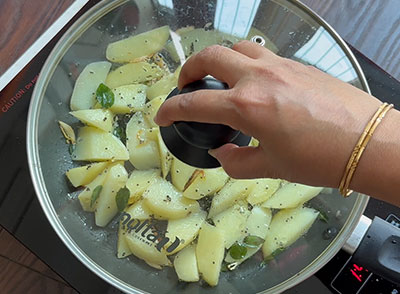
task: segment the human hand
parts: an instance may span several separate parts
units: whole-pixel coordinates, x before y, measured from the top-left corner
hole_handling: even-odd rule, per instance
[[[203,90],[176,96],[166,101],[161,107],[155,119],[156,123],[162,126],[170,125],[175,121],[193,121],[224,124],[256,138],[261,144],[257,147],[239,147],[230,143],[210,152],[218,159],[227,173],[234,178],[255,178],[260,177],[281,178],[310,185],[338,187],[350,154],[365,126],[380,104],[379,100],[352,86],[330,76],[313,67],[280,57],[259,45],[243,40],[231,49],[219,46],[212,46],[207,48],[190,58],[182,68],[179,79],[179,89],[189,83],[209,75],[228,84],[230,90]]]

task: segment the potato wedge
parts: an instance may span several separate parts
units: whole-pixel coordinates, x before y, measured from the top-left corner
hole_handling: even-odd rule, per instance
[[[123,226],[120,221],[118,231],[117,250],[117,258],[124,258],[132,254],[125,237],[127,230],[126,226]]]
[[[184,198],[180,192],[176,190],[174,186],[169,182],[162,178],[158,178],[160,179],[154,181],[151,186],[147,188],[143,195],[144,200],[147,207],[156,214],[169,219],[177,219],[182,218],[186,216],[190,213],[198,212],[200,208],[198,202],[188,199]]]
[[[137,257],[143,260],[148,264],[153,267],[160,269],[164,266],[170,266],[172,265],[170,261],[163,251],[157,251],[156,244],[144,237],[140,234],[133,231],[131,233],[127,233],[125,236],[126,241],[131,252]]]
[[[111,167],[108,172],[98,199],[96,202],[95,211],[95,221],[96,225],[102,227],[106,226],[113,217],[117,214],[118,210],[115,198],[118,191],[123,187],[124,187],[128,178],[128,174],[123,165],[124,164],[118,164]]]
[[[99,162],[97,163],[92,163],[87,165],[74,168],[70,169],[66,172],[66,175],[69,180],[74,187],[76,187],[89,184],[91,182],[106,168],[109,163],[107,162]]]
[[[252,210],[246,222],[245,227],[246,236],[251,236],[251,237],[255,236],[261,238],[260,241],[265,240],[268,233],[269,224],[270,224],[272,216],[270,209],[263,208],[256,206]],[[263,243],[260,243],[259,245],[252,247],[247,247],[247,253],[243,258],[239,259],[234,259],[228,252],[225,258],[225,262],[230,263],[234,262],[239,264],[248,259],[252,256],[262,247]],[[243,237],[238,243],[245,244]]]
[[[95,211],[95,204],[91,205],[92,203],[92,195],[95,188],[99,186],[103,186],[105,180],[107,176],[107,174],[109,167],[105,167],[107,168],[97,176],[93,181],[86,185],[82,192],[78,195],[78,198],[82,207],[84,211],[93,212]]]
[[[135,168],[144,170],[145,169],[160,168],[160,158],[158,144],[157,142],[149,139],[147,135],[148,125],[144,119],[142,112],[136,112],[131,118],[126,127],[127,148],[129,152],[129,160]]]
[[[256,180],[256,184],[254,188],[249,194],[247,198],[247,200],[250,204],[254,206],[255,205],[266,201],[267,200],[280,188],[281,184],[281,180],[279,179],[269,179],[265,178],[267,179],[258,179]]]
[[[70,107],[72,111],[78,110],[89,109],[93,107],[95,103],[95,94],[98,87],[101,83],[104,83],[111,67],[111,62],[102,61],[100,62],[95,62],[91,63],[86,66],[78,77],[75,83],[70,102]]]
[[[214,196],[212,202],[208,217],[212,218],[216,215],[232,206],[239,201],[245,199],[249,194],[252,190],[256,184],[255,180],[234,180],[232,179]]]
[[[141,220],[150,219],[152,218],[161,220],[167,218],[164,218],[153,213],[145,204],[143,200],[139,200],[129,207],[124,211],[130,215],[131,219],[137,219]]]
[[[168,26],[163,26],[143,33],[114,42],[109,44],[106,50],[106,58],[110,61],[118,63],[131,62],[141,57],[152,55],[157,52],[161,50],[167,41],[170,35],[169,28]]]
[[[221,168],[214,169],[200,170],[198,174],[191,182],[188,186],[183,193],[183,196],[187,198],[197,200],[209,195],[211,195],[218,191],[225,185],[229,178],[225,171]]]
[[[157,136],[157,140],[159,149],[160,159],[161,169],[163,178],[166,178],[170,171],[173,159],[172,155],[167,148],[163,140],[159,131],[158,130]]]
[[[298,206],[310,200],[321,192],[323,188],[319,187],[315,187],[294,183],[289,183],[284,185],[270,198],[262,204],[263,207],[280,209],[287,208],[293,208]]]
[[[166,97],[165,95],[162,95],[155,98],[147,103],[146,104],[144,108],[144,115],[150,127],[158,127],[158,125],[154,122],[154,118],[158,111],[158,110],[163,102],[165,101]]]
[[[177,238],[181,240],[181,242],[176,249],[166,255],[174,254],[181,250],[189,244],[196,238],[201,227],[206,218],[206,212],[202,211],[198,211],[200,212],[192,213],[186,217],[179,219],[173,220],[169,220],[168,223],[166,237],[168,237],[171,243]]]
[[[171,74],[165,76],[158,81],[152,85],[147,89],[147,99],[152,100],[157,97],[162,96],[167,96],[173,89],[177,87],[177,77],[175,74]]]
[[[225,248],[224,243],[224,235],[221,230],[211,225],[206,222],[204,222],[199,233],[198,242],[196,248],[196,256],[198,267],[199,272],[202,276],[205,281],[211,286],[216,286],[218,283],[221,267],[222,262],[224,255]]]
[[[250,211],[245,206],[241,205],[235,205],[225,210],[212,218],[216,227],[223,233],[225,242],[225,248],[229,248],[237,241],[242,238],[245,234],[245,227],[247,219],[250,215]]]
[[[271,222],[272,217],[272,213],[270,209],[255,206],[252,210],[247,220],[246,225],[246,229],[247,235],[253,236],[257,236],[265,240],[266,237],[268,233],[269,226]]]
[[[158,169],[152,169],[148,170],[133,170],[129,177],[129,178],[126,183],[126,186],[129,190],[131,194],[130,195],[129,201],[128,203],[130,204],[134,203],[139,200],[143,193],[150,185],[152,181],[160,176],[160,170]]]
[[[111,111],[103,109],[89,109],[85,110],[80,110],[71,112],[69,113],[78,119],[85,124],[89,125],[90,126],[98,128],[106,132],[110,132],[112,131],[113,115]]]
[[[177,254],[174,260],[174,267],[179,279],[179,280],[187,282],[195,282],[199,280],[199,275],[196,257],[196,249],[195,245],[189,245]]]
[[[112,88],[116,88],[125,85],[143,83],[151,81],[160,79],[165,73],[161,68],[154,64],[151,64],[147,62],[139,62],[135,63],[129,63],[121,66],[109,73],[106,79],[105,83],[108,87]]]
[[[268,257],[279,249],[283,249],[288,247],[305,234],[312,225],[318,216],[319,212],[311,208],[304,207],[300,207],[289,209],[284,209],[275,214],[272,219],[269,230],[262,248],[264,257]]]
[[[129,154],[124,144],[116,137],[110,133],[101,130],[93,127],[83,127],[79,129],[79,131],[76,146],[71,156],[73,160],[80,161],[86,161],[129,160]]]
[[[257,147],[259,146],[259,142],[256,138],[252,137],[250,142],[249,145],[250,146]]]
[[[130,85],[126,85],[111,89],[113,90],[114,96],[114,103],[109,109],[115,113],[120,114],[131,113],[129,112],[139,111],[143,110],[146,100],[146,92],[147,86],[142,84],[132,84]]]
[[[192,176],[196,169],[197,168],[195,168],[184,163],[175,157],[174,157],[172,161],[171,168],[171,180],[174,185],[178,190],[183,191],[187,183]]]

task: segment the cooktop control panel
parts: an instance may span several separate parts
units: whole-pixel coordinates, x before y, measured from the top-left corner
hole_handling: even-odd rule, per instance
[[[352,257],[343,252],[341,252],[318,273],[316,275],[333,293],[346,294],[400,294],[400,286],[390,282],[368,270],[368,269],[361,264],[355,263]],[[391,213],[386,217],[386,221],[395,226],[400,228],[400,217]]]

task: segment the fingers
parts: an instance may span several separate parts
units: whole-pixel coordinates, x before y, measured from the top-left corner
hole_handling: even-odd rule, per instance
[[[239,179],[258,178],[265,177],[265,171],[267,168],[266,163],[265,156],[261,148],[257,147],[239,147],[233,144],[225,144],[219,148],[209,151],[210,154],[218,160],[221,164],[223,168],[231,177]]]
[[[176,121],[191,121],[213,123],[218,123],[228,125],[234,128],[237,124],[238,115],[229,98],[232,95],[230,90],[199,90],[187,94],[183,94],[175,96],[165,101],[161,106],[154,120],[159,126],[167,126]]]
[[[190,58],[187,61],[182,68],[179,78],[178,87],[180,90],[184,86],[194,81],[199,80],[208,75],[212,76],[219,80],[226,82],[231,89],[233,87],[243,74],[243,71],[247,66],[249,59],[242,54],[226,47],[215,45],[206,48]]]
[[[273,58],[277,56],[274,53],[260,45],[256,43],[248,41],[242,41],[233,45],[232,49],[235,51],[247,56],[248,57],[253,59],[257,59],[266,57]]]

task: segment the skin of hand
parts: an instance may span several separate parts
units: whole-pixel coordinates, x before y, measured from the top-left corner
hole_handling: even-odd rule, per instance
[[[176,121],[192,121],[225,124],[259,140],[259,147],[241,147],[231,144],[227,144],[210,152],[221,164],[227,173],[234,178],[279,178],[315,186],[338,187],[350,155],[366,125],[381,104],[379,100],[370,95],[315,68],[276,55],[257,44],[245,40],[234,45],[232,49],[216,45],[207,48],[188,59],[181,71],[178,84],[180,89],[185,85],[209,75],[227,83],[230,89],[226,90],[201,90],[186,94],[176,96],[163,103],[154,121],[161,126],[167,126]],[[391,110],[377,129],[362,157],[353,178],[351,188],[356,190],[400,205],[396,192],[400,192],[399,184],[390,183],[396,175],[400,176],[400,168],[395,165],[393,160],[400,160],[398,149],[400,142],[400,135],[393,136],[393,132],[400,124],[399,112]],[[388,172],[387,163],[391,163],[396,166]]]

